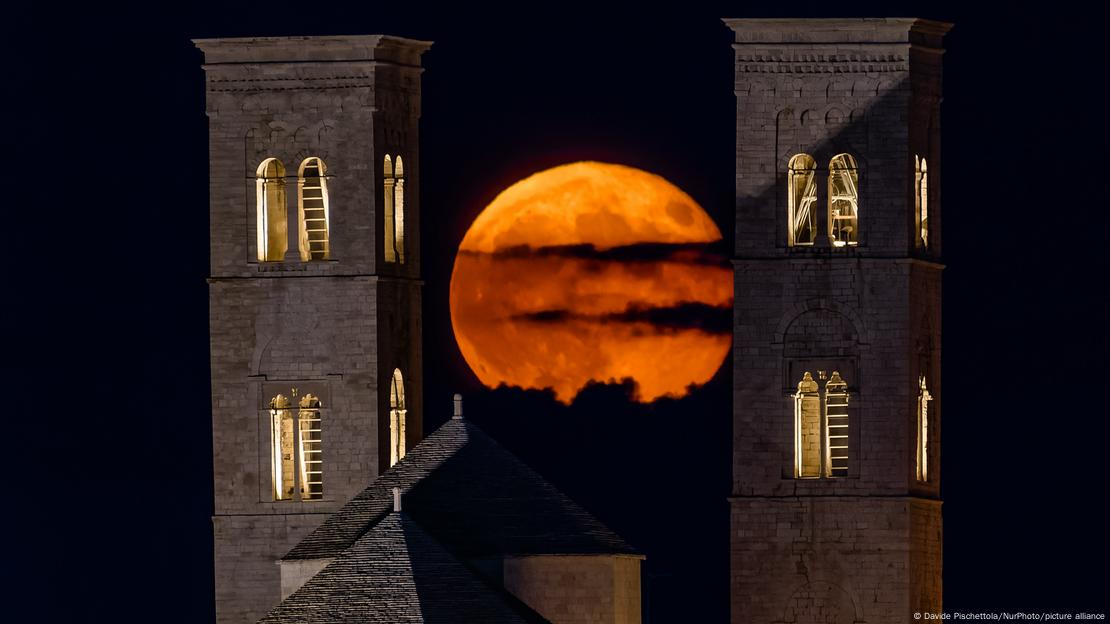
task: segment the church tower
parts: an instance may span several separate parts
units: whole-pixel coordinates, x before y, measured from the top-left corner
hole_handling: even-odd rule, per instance
[[[737,99],[737,135],[734,366],[734,483],[731,501],[731,610],[733,623],[888,623],[912,621],[912,613],[941,610],[940,417],[941,413],[940,340],[941,233],[939,116],[942,40],[950,25],[918,19],[726,19],[735,34],[735,92]]]
[[[281,600],[279,558],[422,438],[422,398],[419,164],[420,59],[431,43],[384,36],[197,39],[205,58],[210,165],[210,343],[215,506],[213,516],[217,621],[222,624],[255,622]]]

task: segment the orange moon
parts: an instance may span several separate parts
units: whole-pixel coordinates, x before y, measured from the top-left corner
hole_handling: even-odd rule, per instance
[[[454,333],[463,356],[480,381],[490,388],[503,384],[530,389],[552,388],[557,399],[568,404],[588,383],[634,380],[638,402],[685,395],[691,386],[706,383],[720,367],[730,348],[733,275],[723,256],[714,250],[722,235],[707,213],[686,193],[659,176],[627,166],[594,162],[579,162],[548,169],[517,182],[499,194],[474,221],[460,245],[450,282],[450,312]]]

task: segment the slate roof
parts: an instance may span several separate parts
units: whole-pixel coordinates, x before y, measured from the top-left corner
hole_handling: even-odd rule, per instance
[[[546,554],[639,554],[630,545],[467,420],[452,419],[435,431],[297,545],[283,558],[287,560],[330,558],[338,556],[392,511],[393,501],[392,488],[399,487],[403,493],[403,511],[455,555],[468,560],[488,556]]]
[[[391,513],[358,539],[350,548],[260,620],[260,624],[337,624],[349,622],[363,624],[455,624],[459,622],[481,622],[485,624],[541,624],[549,622],[506,592],[488,585],[403,513]]]

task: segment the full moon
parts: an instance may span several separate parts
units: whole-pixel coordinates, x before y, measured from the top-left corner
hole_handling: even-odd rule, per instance
[[[684,396],[691,387],[706,383],[720,367],[731,345],[732,272],[717,247],[722,235],[707,213],[688,195],[660,176],[626,166],[594,162],[579,162],[548,169],[517,182],[499,194],[474,221],[460,245],[450,282],[450,312],[454,333],[464,359],[484,385],[553,390],[557,399],[568,404],[587,384],[634,380],[638,402]]]

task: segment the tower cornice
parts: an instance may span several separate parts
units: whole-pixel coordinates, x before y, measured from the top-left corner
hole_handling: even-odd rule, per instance
[[[834,45],[853,44],[911,43],[921,46],[940,48],[940,40],[952,27],[952,23],[916,18],[835,18],[813,19],[759,18],[724,18],[724,23],[735,32],[735,46],[755,45],[760,46]]]
[[[249,37],[233,38],[203,38],[191,40],[205,55],[205,66],[236,64],[376,61],[420,68],[420,56],[432,46],[432,42],[385,35],[350,35],[344,36]]]
[[[860,18],[856,19],[727,19],[723,20],[735,34],[736,74],[814,74],[831,73],[868,74],[906,72],[910,69],[911,51],[932,54],[943,54],[942,39],[952,26],[948,23],[914,18]]]

